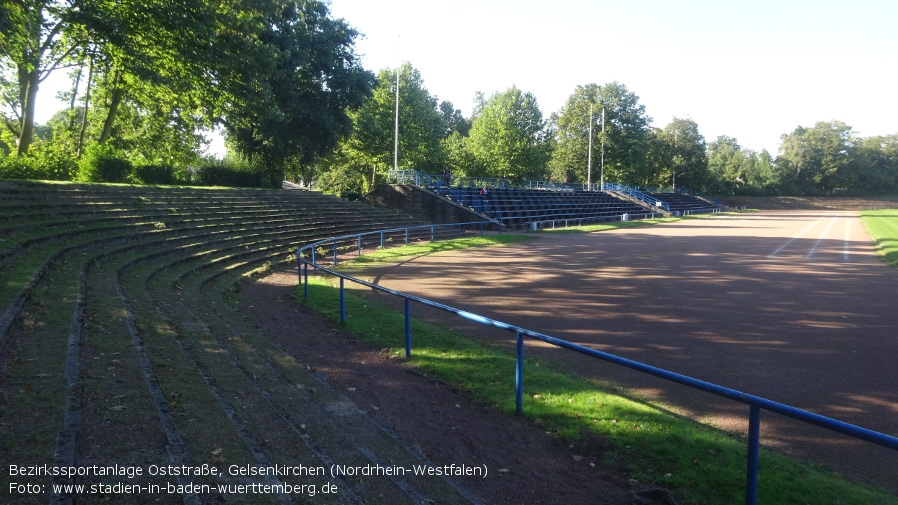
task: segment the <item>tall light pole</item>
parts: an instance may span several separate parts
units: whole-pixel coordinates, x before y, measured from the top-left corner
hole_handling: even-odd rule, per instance
[[[601,166],[600,187],[600,191],[604,191],[604,154],[605,134],[604,136],[605,128],[605,109],[603,105],[602,110],[602,131],[601,154]]]
[[[590,102],[589,127],[588,150],[588,174],[587,187],[589,191],[592,191],[591,178],[591,166],[592,144],[593,110],[593,104]]]
[[[395,110],[395,122],[394,145],[394,171],[398,171],[398,147],[399,125],[399,90],[401,66],[401,59],[399,55],[399,41],[397,41],[397,60],[396,83]]]

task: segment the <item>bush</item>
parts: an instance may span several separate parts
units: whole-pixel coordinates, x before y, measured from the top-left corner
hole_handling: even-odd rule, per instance
[[[175,167],[170,165],[161,164],[135,165],[131,178],[133,182],[140,184],[147,184],[170,185],[179,184],[185,182]]]
[[[0,157],[0,178],[12,179],[55,180],[59,181],[70,180],[77,171],[77,163],[65,155],[52,151],[37,151],[32,155],[20,157],[13,155]]]
[[[120,152],[108,145],[93,145],[88,148],[79,165],[78,179],[83,182],[98,182],[121,183],[128,182],[133,168],[131,162],[122,156]]]
[[[194,184],[205,186],[223,186],[230,187],[263,188],[271,186],[266,174],[260,171],[254,171],[250,166],[227,161],[206,160],[195,172]]]

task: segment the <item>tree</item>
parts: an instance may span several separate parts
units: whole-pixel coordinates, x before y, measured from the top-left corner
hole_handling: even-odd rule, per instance
[[[600,168],[600,156],[601,122],[602,109],[599,103],[599,86],[595,84],[584,86],[578,86],[559,113],[551,117],[556,133],[555,140],[556,146],[549,164],[552,179],[559,181],[599,182],[601,176],[598,170],[589,174],[589,168]],[[590,117],[593,121],[592,161],[596,162],[590,167],[589,145]]]
[[[426,170],[430,166],[440,166],[444,160],[440,140],[445,137],[448,125],[435,97],[431,96],[425,87],[420,72],[406,61],[399,70],[399,135],[398,164],[399,168]],[[353,145],[360,151],[368,155],[374,163],[383,168],[392,167],[394,159],[396,115],[396,70],[382,69],[378,76],[378,83],[371,100],[367,101],[359,111],[353,135]]]
[[[861,161],[858,173],[858,188],[852,188],[859,192],[868,193],[879,193],[893,191],[898,185],[898,135],[889,135],[862,139],[858,145],[858,153]]]
[[[669,182],[673,188],[688,186],[698,190],[705,189],[708,179],[708,169],[707,148],[705,140],[699,130],[697,123],[690,119],[684,119],[674,118],[672,122],[663,130],[659,132],[659,136],[666,148],[668,163],[666,168],[654,182],[664,186]]]
[[[0,82],[5,107],[4,121],[7,132],[15,138],[18,155],[26,154],[34,139],[34,123],[39,85],[54,71],[65,63],[82,44],[77,26],[69,22],[69,17],[78,9],[68,2],[49,0],[17,0],[3,3],[0,18],[4,19],[4,28],[0,33]]]
[[[378,74],[377,83],[370,98],[351,116],[353,123],[352,134],[341,143],[325,165],[328,174],[322,174],[320,182],[334,192],[363,192],[376,183],[377,175],[385,173],[393,168],[394,162],[396,114],[396,69],[382,69]],[[438,104],[437,98],[432,96],[425,87],[420,72],[406,61],[399,69],[399,125],[397,162],[400,169],[415,169],[427,172],[441,173],[446,161],[442,140],[449,130],[446,112],[452,110],[452,103],[445,102]],[[342,174],[350,180],[343,180],[335,174]]]
[[[246,63],[248,67],[239,70],[228,66],[228,98],[222,106],[225,126],[233,144],[244,156],[257,158],[270,170],[272,179],[283,176],[289,163],[310,164],[331,152],[341,138],[351,132],[352,122],[349,112],[361,106],[371,91],[374,79],[372,74],[361,67],[353,46],[357,32],[341,19],[331,19],[326,4],[313,0],[300,0],[282,4],[277,12],[263,20],[264,26],[258,40],[260,46],[249,52],[254,61]]]
[[[740,188],[748,184],[750,170],[752,163],[735,138],[721,135],[708,146],[708,168],[712,182],[709,186],[708,191],[719,194],[736,194]]]
[[[829,122],[818,122],[813,128],[798,127],[790,134],[783,135],[779,154],[775,164],[780,179],[786,190],[800,194],[827,194],[838,188],[854,188],[858,186],[858,159],[856,155],[856,147],[858,140],[851,127],[839,120]]]
[[[452,103],[447,101],[441,101],[439,108],[440,112],[446,125],[446,129],[444,139],[456,132],[463,137],[467,137],[471,127],[471,122],[463,116],[460,109],[456,109]]]
[[[649,178],[653,169],[649,161],[649,151],[651,147],[651,118],[645,115],[645,107],[639,104],[639,98],[620,83],[613,82],[602,86],[592,84],[577,87],[555,119],[557,145],[551,163],[553,175],[557,178],[567,177],[572,180],[586,181],[589,138],[589,105],[593,104],[593,169],[597,158],[601,158],[601,145],[604,141],[605,181],[610,181],[631,184],[639,184]],[[603,109],[605,116],[605,127],[602,131],[599,121]],[[592,182],[598,180],[593,171]]]
[[[466,148],[484,169],[485,173],[473,175],[514,179],[542,179],[548,174],[547,164],[551,156],[553,144],[545,121],[532,94],[523,92],[514,86],[503,92],[494,94],[482,107],[478,107],[479,113],[473,119]]]

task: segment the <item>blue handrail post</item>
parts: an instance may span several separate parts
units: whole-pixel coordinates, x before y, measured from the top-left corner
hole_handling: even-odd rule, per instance
[[[408,245],[409,241],[409,235],[408,228],[406,228],[405,231],[405,245]]]
[[[308,267],[308,263],[303,263],[304,267],[305,280],[304,295],[306,299],[309,298],[309,286]]]
[[[384,237],[384,233],[382,230],[380,234],[381,241],[381,245],[380,246],[382,250],[384,247],[385,238]]]
[[[334,260],[333,260],[335,267],[337,264],[337,242],[336,238],[333,242],[333,254]]]
[[[515,384],[516,405],[515,410],[515,414],[520,417],[523,413],[523,378],[524,356],[524,348],[523,335],[521,332],[517,332],[517,352],[516,361]]]
[[[362,237],[361,233],[358,237],[358,256],[361,256],[362,250]]]
[[[344,323],[346,318],[345,309],[345,299],[344,278],[340,276],[340,323]]]
[[[405,336],[406,354],[406,358],[411,358],[411,335],[410,312],[410,299],[405,297]]]
[[[750,408],[748,439],[748,451],[746,481],[746,497],[745,501],[746,505],[755,505],[757,497],[758,471],[759,463],[760,416],[760,406],[751,403]]]

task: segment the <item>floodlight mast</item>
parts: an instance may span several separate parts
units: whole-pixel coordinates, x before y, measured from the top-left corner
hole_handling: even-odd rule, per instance
[[[399,90],[401,66],[401,59],[399,55],[399,41],[397,41],[397,59],[396,82],[395,111],[395,121],[394,144],[394,171],[398,171],[398,147],[399,125]]]
[[[600,191],[604,191],[604,161],[605,127],[605,108],[603,105],[602,110],[602,130],[601,153],[601,164],[600,187]]]
[[[592,191],[591,178],[591,165],[592,143],[593,109],[593,104],[590,102],[589,128],[588,149],[588,176],[587,185],[588,191]]]

